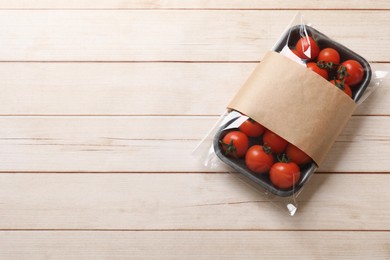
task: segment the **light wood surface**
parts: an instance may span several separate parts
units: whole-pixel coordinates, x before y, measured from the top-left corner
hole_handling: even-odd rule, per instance
[[[212,125],[218,120],[218,116],[119,116],[111,117],[105,116],[81,117],[74,116],[68,117],[44,116],[34,117],[20,116],[12,117],[8,116],[0,119],[0,153],[2,158],[1,171],[6,172],[89,172],[197,172],[225,172],[227,168],[211,169],[205,167],[197,161],[195,157],[189,155]],[[336,142],[318,171],[323,172],[386,172],[388,168],[387,163],[367,163],[367,160],[386,162],[390,155],[390,151],[385,140],[390,138],[389,128],[390,122],[387,116],[354,116]]]
[[[170,259],[246,259],[273,258],[278,254],[287,258],[312,259],[314,255],[318,258],[371,259],[387,259],[388,255],[385,251],[388,247],[388,241],[390,237],[388,232],[340,232],[325,231],[321,232],[313,231],[302,232],[298,231],[275,232],[269,231],[256,232],[250,231],[166,231],[162,232],[158,231],[141,232],[135,231],[76,232],[72,231],[61,232],[45,231],[25,232],[4,232],[4,249],[0,254],[5,258],[16,257],[20,259],[45,259],[49,258],[64,259],[126,259],[130,258],[139,259],[160,259],[164,257]],[[47,249],[43,252],[41,248]]]
[[[67,174],[49,173],[17,174],[1,174],[0,179],[3,184],[0,194],[2,216],[0,220],[0,228],[16,230],[106,230],[194,230],[274,230],[280,232],[287,230],[345,230],[376,231],[387,230],[390,197],[387,191],[390,181],[386,174],[316,174],[300,196],[299,211],[296,216],[292,217],[259,195],[258,191],[252,188],[232,174],[176,173],[86,174],[69,173]],[[376,189],[362,189],[365,185]]]
[[[17,63],[0,63],[0,76],[3,80],[2,103],[0,107],[0,115],[165,115],[220,115],[237,90],[237,86],[241,85],[255,68],[256,63],[171,63],[141,63],[137,62],[123,63],[92,62],[82,63],[78,62],[54,63],[39,62],[27,63],[15,62]],[[390,115],[390,85],[390,78],[385,78],[381,87],[355,111],[355,115]],[[390,70],[390,63],[374,63],[371,67],[375,70]]]
[[[263,258],[330,259],[390,259],[390,101],[390,78],[383,80],[382,85],[358,108],[321,167],[301,194],[297,213],[293,218],[270,203],[256,191],[222,168],[210,170],[196,161],[191,152],[223,112],[226,104],[286,27],[298,9],[316,28],[370,60],[374,70],[390,71],[390,1],[263,1],[150,0],[140,1],[127,0],[65,1],[32,0],[0,1],[0,79],[0,259],[259,259]]]
[[[297,11],[292,10],[184,10],[29,10],[1,10],[0,22],[4,27],[0,32],[2,43],[0,54],[2,60],[15,61],[209,61],[259,61],[266,50],[270,49],[286,28]],[[346,10],[334,11],[311,10],[301,12],[309,17],[312,24],[321,31],[328,32],[327,35],[373,61],[386,61],[387,56],[382,54],[390,52],[390,35],[382,29],[390,27],[390,19],[387,10],[364,10],[356,12]]]

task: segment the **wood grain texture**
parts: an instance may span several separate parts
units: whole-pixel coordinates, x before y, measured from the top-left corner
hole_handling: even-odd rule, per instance
[[[259,61],[266,50],[270,50],[297,11],[278,10],[268,11],[222,11],[206,10],[202,11],[158,10],[152,11],[153,19],[150,19],[151,11],[135,10],[95,10],[91,11],[73,10],[1,10],[0,15],[2,47],[0,51],[0,61]],[[388,61],[389,45],[390,35],[382,30],[390,26],[390,19],[387,11],[362,11],[356,12],[331,10],[327,11],[303,11],[318,30],[372,61]]]
[[[227,168],[207,169],[190,156],[190,152],[213,124],[237,89],[245,80],[266,51],[270,49],[299,8],[316,28],[375,63],[372,69],[390,71],[389,43],[390,2],[385,0],[308,1],[172,0],[94,0],[76,1],[22,0],[10,1],[0,0],[1,43],[0,54],[0,184],[0,259],[122,259],[132,257],[136,259],[257,259],[261,258],[346,259],[388,259],[390,255],[390,194],[388,190],[390,183],[390,119],[390,80],[385,78],[381,86],[356,112],[334,146],[319,174],[315,174],[300,196],[298,213],[292,218],[233,174],[222,174]]]
[[[148,232],[115,232],[111,231],[101,232],[55,232],[51,231],[29,232],[24,231],[16,232],[0,232],[0,238],[3,242],[3,249],[0,253],[0,258],[37,259],[49,258],[64,259],[160,259],[255,259],[264,258],[271,259],[292,258],[299,257],[299,259],[324,259],[328,258],[337,259],[387,259],[390,254],[389,240],[390,232],[276,232],[221,231],[217,232],[186,231]]]
[[[0,85],[1,97],[0,115],[171,115],[221,115],[228,103],[253,70],[258,63],[110,63],[0,63],[0,77],[3,81]],[[355,114],[360,115],[390,115],[390,85],[390,76],[381,81],[381,86],[358,108]],[[372,70],[377,71],[390,71],[390,63],[384,64],[372,64]]]
[[[390,208],[388,188],[390,184],[390,178],[383,174],[315,174],[300,196],[299,210],[293,218],[271,203],[258,192],[232,174],[165,174],[161,173],[151,174],[46,174],[0,174],[1,187],[0,191],[1,229],[109,229],[132,230],[197,230],[201,229],[214,230],[226,229],[233,230],[247,229],[256,230],[383,230],[390,231],[390,218],[388,214]]]
[[[81,116],[65,116],[61,117],[55,116],[4,116],[0,118],[0,140],[4,142],[15,140],[18,141],[28,140],[32,141],[37,140],[55,140],[63,142],[64,144],[79,143],[89,143],[99,145],[104,145],[104,139],[109,139],[121,141],[132,140],[148,140],[152,141],[187,140],[198,141],[202,139],[206,134],[220,118],[219,116]],[[388,130],[390,123],[387,116],[352,116],[345,128],[338,138],[338,142],[379,141],[384,141],[390,138],[390,134]]]
[[[112,171],[119,172],[202,172],[227,171],[226,167],[215,169],[206,168],[191,155],[192,151],[216,121],[218,117],[60,117],[0,117],[0,154],[3,160],[0,166],[0,171],[5,172],[108,172]],[[387,117],[353,117],[353,118],[332,148],[319,171],[332,172],[388,172],[389,166],[390,147],[388,142],[389,134],[387,130],[389,122]],[[367,163],[377,161],[382,163]]]
[[[250,10],[259,9],[344,9],[352,10],[357,9],[390,9],[390,5],[388,1],[384,0],[346,0],[342,1],[334,0],[323,1],[319,0],[307,1],[302,0],[292,1],[285,1],[279,0],[275,1],[259,0],[246,1],[234,0],[214,1],[206,0],[188,0],[184,1],[176,0],[145,0],[141,1],[133,0],[87,0],[81,1],[69,0],[65,1],[35,0],[16,0],[12,1],[0,0],[0,8],[3,9],[9,8],[14,9],[77,9],[81,8],[84,9],[218,9],[222,10],[227,9],[246,9]]]

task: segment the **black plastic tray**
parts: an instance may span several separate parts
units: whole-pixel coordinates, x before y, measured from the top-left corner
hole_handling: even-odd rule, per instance
[[[276,195],[284,197],[290,196],[299,191],[308,180],[317,168],[313,161],[308,164],[301,167],[300,166],[301,174],[300,180],[292,188],[284,190],[278,189],[273,186],[269,178],[269,174],[255,174],[246,167],[244,159],[236,159],[225,156],[223,151],[219,142],[228,132],[239,129],[235,126],[236,121],[243,117],[239,112],[233,111],[228,114],[224,124],[219,129],[214,137],[213,144],[216,155],[224,162],[238,172],[242,174],[255,183],[255,184]],[[372,72],[369,63],[359,55],[340,44],[330,39],[326,36],[308,25],[304,27],[298,25],[292,27],[282,36],[280,41],[275,46],[274,51],[279,52],[287,45],[292,49],[294,48],[297,41],[302,37],[306,35],[304,29],[317,43],[320,49],[330,47],[335,49],[339,52],[341,61],[352,59],[356,60],[364,67],[364,74],[362,82],[358,85],[353,87],[352,92],[352,99],[356,102],[361,98],[370,82]],[[261,144],[261,138],[257,137],[258,138],[249,138],[250,146],[254,144]]]

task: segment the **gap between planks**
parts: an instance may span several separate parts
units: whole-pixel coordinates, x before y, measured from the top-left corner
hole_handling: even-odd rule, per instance
[[[158,11],[162,10],[173,11],[389,11],[390,8],[286,8],[284,7],[276,8],[222,8],[168,8],[160,7],[162,8],[0,8],[0,11]]]
[[[185,175],[196,174],[205,174],[209,175],[222,174],[233,174],[235,173],[223,172],[214,172],[198,171],[196,172],[174,171],[120,171],[0,171],[0,174],[49,174],[51,175],[56,174],[60,175],[67,174],[71,175],[76,174],[86,174],[95,175],[104,174],[102,175],[109,174],[119,175],[124,174],[165,174],[181,174]],[[318,175],[348,174],[359,175],[386,174],[384,175],[390,174],[390,171],[366,172],[326,172],[316,171],[315,174]]]
[[[51,117],[125,117],[123,118],[132,117],[186,117],[216,117],[216,121],[218,117],[222,115],[218,114],[169,114],[165,115],[159,114],[0,114],[0,118],[3,117],[44,117],[50,118]],[[352,117],[390,117],[390,114],[359,114],[357,115],[352,115]]]
[[[136,229],[85,229],[82,228],[78,229],[0,229],[0,233],[12,231],[13,232],[49,232],[53,231],[58,232],[72,232],[76,231],[85,232],[132,232],[136,231],[149,232],[211,232],[227,232],[225,231],[234,232],[288,232],[368,232],[383,233],[390,232],[390,229],[385,229],[381,230],[373,229],[372,230],[368,229],[260,229],[256,228],[252,229],[226,229],[228,228],[215,229],[211,228],[207,229],[202,228],[198,229]]]
[[[108,63],[112,64],[119,63],[119,64],[124,63],[130,63],[128,64],[135,63],[185,63],[183,64],[191,63],[200,64],[204,63],[207,64],[211,63],[211,64],[215,63],[220,64],[242,63],[247,64],[256,64],[261,62],[261,60],[233,60],[229,61],[209,60],[187,60],[189,61],[181,60],[133,60],[135,61],[129,60],[122,60],[124,61],[116,60],[100,60],[92,61],[88,60],[84,61],[80,60],[52,60],[54,61],[48,60],[28,60],[24,61],[16,60],[0,60],[0,64],[3,63],[61,63]],[[370,60],[369,64],[386,64],[390,63],[390,60],[381,60],[376,61],[374,60]]]

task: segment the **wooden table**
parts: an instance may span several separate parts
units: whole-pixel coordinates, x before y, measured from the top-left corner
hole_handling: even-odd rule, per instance
[[[332,258],[390,259],[390,79],[384,80],[382,85],[356,112],[330,152],[326,160],[300,198],[300,208],[293,218],[281,212],[235,178],[221,170],[214,172],[202,166],[189,154],[213,124],[237,89],[246,79],[262,56],[273,45],[298,9],[321,31],[370,60],[374,69],[390,70],[390,1],[343,1],[212,1],[199,0],[181,1],[88,0],[82,1],[8,1],[0,0],[0,76],[1,80],[0,133],[0,259],[46,259],[57,258],[94,259],[119,259],[129,257],[151,259],[240,259],[285,258],[327,259]]]

